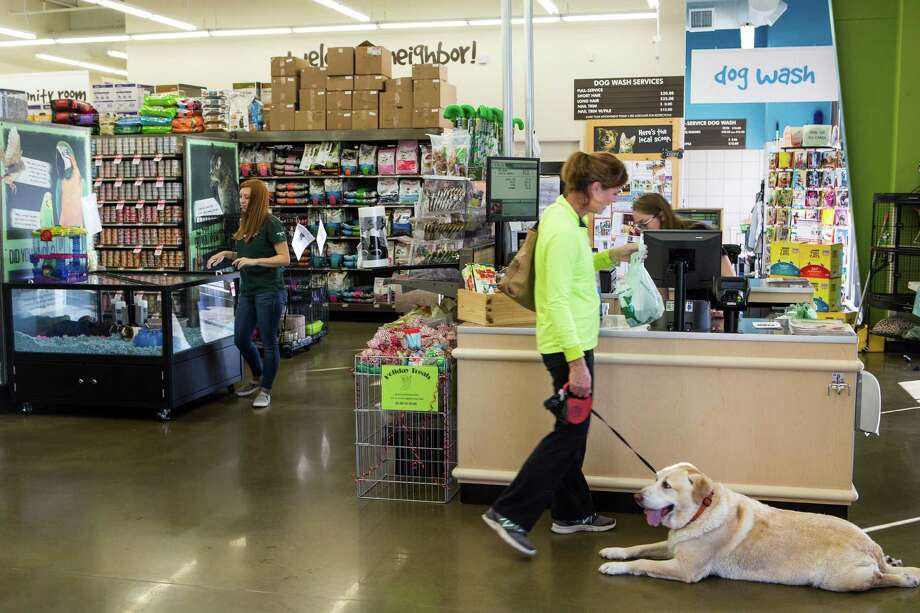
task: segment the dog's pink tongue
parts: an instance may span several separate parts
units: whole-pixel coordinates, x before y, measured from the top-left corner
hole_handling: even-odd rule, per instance
[[[663,520],[663,513],[664,509],[647,509],[644,511],[646,518],[647,522],[650,526],[655,527],[660,526]]]

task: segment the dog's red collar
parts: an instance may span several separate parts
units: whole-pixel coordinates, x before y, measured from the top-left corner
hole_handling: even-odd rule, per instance
[[[714,491],[709,493],[706,497],[704,497],[698,509],[695,514],[687,524],[688,525],[692,523],[698,519],[709,506],[711,506],[714,493]]]

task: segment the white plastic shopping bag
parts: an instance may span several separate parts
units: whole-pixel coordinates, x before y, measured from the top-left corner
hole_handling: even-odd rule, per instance
[[[664,304],[657,287],[644,266],[645,246],[641,245],[640,250],[631,255],[627,271],[622,283],[618,285],[615,294],[620,304],[621,310],[631,328],[650,323],[661,318],[664,313]]]

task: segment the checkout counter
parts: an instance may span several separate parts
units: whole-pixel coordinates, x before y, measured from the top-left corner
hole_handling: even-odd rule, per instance
[[[853,484],[854,434],[857,417],[857,383],[864,365],[858,360],[856,334],[841,336],[805,336],[755,328],[754,321],[742,319],[737,333],[659,332],[629,328],[606,317],[595,353],[595,408],[657,468],[689,460],[713,478],[746,495],[767,500],[846,507],[858,498]],[[458,465],[453,474],[461,484],[505,485],[510,482],[534,446],[552,427],[553,417],[542,405],[553,391],[536,347],[534,327],[487,327],[465,324],[458,327],[458,347],[454,352],[458,368]],[[592,490],[634,492],[648,484],[651,476],[647,468],[604,427],[591,427],[583,471]]]

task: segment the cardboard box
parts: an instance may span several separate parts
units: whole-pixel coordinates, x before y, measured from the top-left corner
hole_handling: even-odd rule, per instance
[[[836,311],[840,310],[841,293],[841,281],[839,278],[827,279],[815,279],[809,279],[814,291],[813,301],[818,312]]]
[[[390,51],[383,47],[373,45],[372,43],[365,41],[354,50],[355,54],[354,64],[355,70],[354,74],[359,75],[383,75],[389,78],[392,74],[392,56]]]
[[[484,326],[519,325],[533,324],[536,320],[536,313],[525,308],[504,294],[500,293],[492,294],[481,294],[461,288],[457,290],[457,320],[469,322]]]
[[[379,115],[377,110],[357,110],[352,112],[352,129],[358,130],[361,129],[379,129]]]
[[[799,273],[802,277],[827,279],[840,277],[843,269],[843,244],[821,245],[801,244],[799,254]]]
[[[273,129],[271,123],[271,109],[270,105],[268,105],[263,107],[262,115],[263,117],[263,130],[267,131],[271,131]]]
[[[174,94],[180,97],[202,97],[206,89],[205,87],[185,84],[170,84],[156,85],[153,89],[155,94]]]
[[[355,90],[370,90],[383,91],[389,79],[388,77],[380,75],[356,75],[354,81]]]
[[[442,80],[435,79],[431,80],[415,80],[413,88],[414,106],[424,108],[442,108],[456,103],[457,99],[456,87]]]
[[[373,90],[366,91],[355,91],[352,100],[353,110],[366,110],[379,111],[379,104],[380,92]]]
[[[271,129],[278,131],[291,131],[296,129],[296,104],[276,104],[272,104],[271,113]]]
[[[329,91],[354,91],[354,76],[328,76],[326,82],[326,89]]]
[[[399,107],[381,104],[378,115],[379,123],[379,128],[406,129],[413,127],[413,109],[411,106],[407,107]]]
[[[327,98],[325,89],[300,89],[298,96],[298,108],[302,111],[311,111],[325,113],[327,110]]]
[[[769,276],[773,277],[799,277],[800,263],[800,254],[801,244],[788,241],[772,241],[770,245]]]
[[[330,47],[327,52],[326,65],[329,76],[346,76],[355,74],[355,49],[351,47]]]
[[[273,77],[272,82],[272,100],[273,104],[297,104],[300,86],[299,85],[299,77]]]
[[[301,69],[307,68],[311,65],[305,59],[294,56],[289,52],[287,56],[271,57],[271,77],[296,77]]]
[[[326,116],[326,111],[311,111],[300,110],[295,112],[295,129],[299,131],[320,130],[325,130],[327,125]]]
[[[388,92],[399,93],[405,96],[411,96],[414,88],[414,81],[410,78],[399,78],[397,79],[389,79],[385,85],[385,91]]]
[[[327,111],[353,110],[353,92],[349,91],[327,91],[326,98]]]
[[[447,80],[447,68],[445,65],[425,64],[417,64],[412,66],[412,80],[421,79],[430,80],[432,79]]]
[[[412,128],[449,128],[453,127],[453,123],[443,118],[443,108],[425,108],[413,107],[413,117]]]
[[[414,107],[413,95],[411,91],[405,92],[402,89],[397,91],[387,91],[379,93],[379,105],[381,109],[385,106],[393,108],[408,108],[410,109]]]
[[[297,72],[300,79],[300,87],[303,89],[326,89],[326,81],[328,77],[328,73],[326,68],[312,67],[306,67]]]
[[[352,111],[327,111],[326,123],[327,125],[326,130],[348,130],[352,129]]]
[[[271,82],[266,83],[261,83],[261,94],[260,99],[264,107],[271,105],[272,101],[272,89]]]

